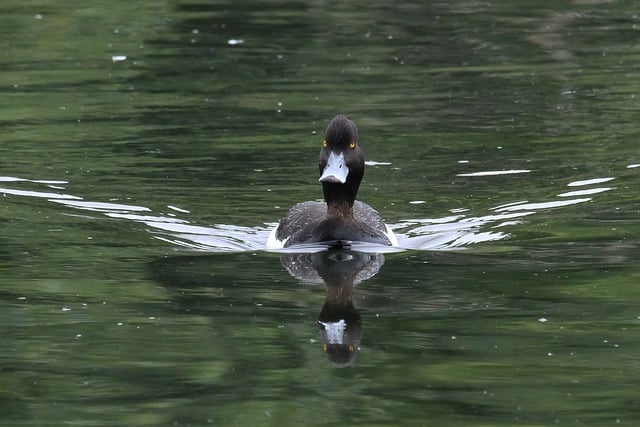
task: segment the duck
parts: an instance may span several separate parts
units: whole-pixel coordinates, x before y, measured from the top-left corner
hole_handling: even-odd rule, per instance
[[[389,226],[384,221],[378,212],[366,203],[355,200],[364,174],[365,159],[360,143],[357,125],[343,114],[334,117],[327,126],[319,157],[319,181],[322,185],[324,201],[307,201],[296,204],[288,211],[271,232],[267,241],[267,249],[279,249],[302,244],[325,243],[332,247],[349,247],[352,242],[366,242],[389,246],[398,246],[397,238]]]

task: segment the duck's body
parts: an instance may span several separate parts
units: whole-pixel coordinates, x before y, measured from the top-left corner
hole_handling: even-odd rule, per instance
[[[397,240],[391,230],[384,222],[378,212],[363,202],[355,201],[353,208],[353,220],[346,220],[340,215],[328,216],[326,203],[318,201],[308,201],[294,205],[281,220],[277,228],[272,231],[267,247],[272,249],[286,247],[297,244],[321,242],[331,242],[336,245],[343,245],[349,242],[358,241],[397,246]]]
[[[356,241],[375,243],[384,245],[397,246],[397,239],[391,230],[384,222],[376,210],[366,204],[355,200],[356,195],[364,172],[364,157],[359,145],[357,126],[344,116],[338,115],[329,123],[322,146],[319,164],[325,202],[311,201],[299,203],[291,208],[272,232],[267,243],[267,249],[280,248],[298,244],[328,242],[334,245],[343,246]]]

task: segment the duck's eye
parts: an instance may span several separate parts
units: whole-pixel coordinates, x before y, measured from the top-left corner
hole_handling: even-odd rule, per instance
[[[326,140],[323,140],[322,145],[323,148],[326,148],[328,144]]]
[[[349,146],[351,149],[355,148],[356,144],[355,141],[352,141]]]

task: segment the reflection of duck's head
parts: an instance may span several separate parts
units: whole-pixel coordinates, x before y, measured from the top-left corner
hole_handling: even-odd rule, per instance
[[[364,174],[365,162],[359,141],[358,130],[354,122],[342,115],[338,115],[332,119],[327,127],[319,159],[320,182],[322,183],[325,203],[312,201],[299,203],[290,209],[270,235],[267,245],[268,250],[302,243],[333,242],[337,246],[343,246],[347,242],[358,241],[397,246],[397,238],[375,210],[365,203],[355,201]]]
[[[360,343],[362,331],[361,317],[350,299],[341,301],[331,301],[327,298],[318,319],[318,325],[323,343],[323,347],[330,361],[337,367],[343,367],[351,365],[355,362]]]

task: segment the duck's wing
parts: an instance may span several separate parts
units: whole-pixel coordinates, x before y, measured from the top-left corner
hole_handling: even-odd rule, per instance
[[[356,200],[353,207],[354,212],[354,216],[357,221],[364,225],[364,232],[370,236],[369,240],[366,238],[363,240],[385,244],[389,244],[393,246],[398,246],[398,242],[396,237],[392,230],[387,226],[378,212],[367,204]]]
[[[325,202],[311,201],[295,204],[285,215],[280,222],[275,231],[275,238],[285,246],[307,242],[312,238],[313,231],[317,225],[326,216],[326,206]]]

